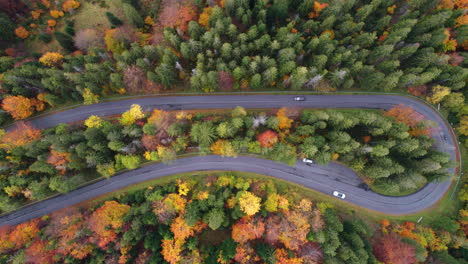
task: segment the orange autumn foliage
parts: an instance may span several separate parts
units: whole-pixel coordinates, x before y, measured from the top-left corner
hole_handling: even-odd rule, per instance
[[[24,119],[30,116],[34,113],[34,107],[37,105],[40,109],[41,102],[35,99],[31,99],[20,95],[18,96],[7,96],[2,102],[2,108],[6,111],[16,120]]]
[[[258,239],[262,237],[265,231],[265,224],[263,218],[259,217],[244,216],[244,217],[237,221],[232,227],[232,239],[236,242],[241,243],[245,243],[250,240]]]
[[[41,14],[42,13],[37,10],[33,10],[32,12],[31,10],[31,15],[34,20],[37,20],[40,16]]]
[[[400,104],[394,107],[393,107],[385,112],[384,115],[393,117],[398,122],[404,123],[405,124],[409,126],[407,127],[413,128],[417,126],[420,122],[424,120],[424,116],[415,111],[413,108],[402,104]]]
[[[53,18],[57,18],[65,16],[64,15],[63,11],[56,10],[52,10],[51,9],[50,14]]]
[[[77,1],[73,0],[68,0],[62,5],[63,11],[69,11],[75,9],[77,9],[80,5],[81,4]]]
[[[47,22],[48,26],[51,27],[55,27],[57,23],[54,19],[49,19]]]
[[[15,29],[15,35],[20,38],[22,39],[26,39],[30,35],[29,31],[22,26],[21,26]]]
[[[293,121],[292,119],[289,119],[286,113],[287,109],[286,108],[283,108],[279,109],[276,115],[279,121],[278,128],[282,130],[285,130],[290,128]]]
[[[194,231],[192,227],[188,226],[183,216],[184,215],[180,215],[176,218],[175,218],[171,224],[170,229],[171,231],[174,235],[174,239],[180,241],[184,241],[188,238],[194,235]]]
[[[117,237],[115,230],[122,227],[124,223],[123,220],[123,216],[130,210],[130,206],[113,201],[106,201],[102,206],[95,211],[93,213],[90,217],[88,223],[90,229],[94,232],[96,236],[94,237],[97,242],[98,246],[105,250],[108,243],[116,239]]]
[[[161,246],[162,247],[161,254],[163,255],[164,259],[165,260],[171,264],[175,264],[179,262],[181,258],[181,254],[180,254],[182,250],[183,241],[176,240],[172,239],[168,240],[163,238]]]
[[[275,132],[271,130],[266,130],[266,131],[262,133],[257,136],[257,140],[259,141],[261,147],[273,147],[278,141],[278,134]]]
[[[236,255],[234,256],[234,260],[239,263],[242,264],[247,264],[258,263],[260,260],[260,258],[256,253],[254,249],[250,243],[246,243],[248,244],[238,244],[236,248]]]
[[[390,221],[386,219],[382,219],[380,222],[381,228],[382,228],[382,232],[386,233],[387,232],[387,228],[391,225]]]
[[[9,239],[16,249],[22,248],[23,246],[37,236],[38,232],[40,231],[39,226],[40,221],[39,219],[35,219],[21,224],[15,226],[9,235]]]
[[[52,150],[48,158],[47,159],[47,163],[51,164],[53,166],[64,174],[66,170],[66,164],[67,164],[71,161],[70,158],[70,153],[63,152],[59,152]]]
[[[290,258],[288,253],[285,249],[281,248],[279,248],[275,250],[276,262],[278,264],[302,264],[303,262],[302,258],[291,257]]]
[[[41,131],[36,129],[30,125],[23,122],[17,122],[15,127],[4,135],[1,140],[2,144],[2,147],[8,150],[18,146],[22,146],[27,144],[40,138],[41,136]]]

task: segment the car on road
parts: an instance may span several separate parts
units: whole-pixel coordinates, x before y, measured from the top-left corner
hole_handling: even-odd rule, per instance
[[[448,137],[444,135],[443,138],[446,142],[448,139]]]
[[[295,98],[294,96],[294,101],[305,101],[305,97],[303,96],[296,96]]]
[[[313,160],[307,158],[303,158],[302,160],[305,164],[310,165],[310,164],[314,164]]]
[[[343,193],[336,191],[334,191],[333,194],[336,198],[337,197],[341,199],[345,199],[346,195]]]

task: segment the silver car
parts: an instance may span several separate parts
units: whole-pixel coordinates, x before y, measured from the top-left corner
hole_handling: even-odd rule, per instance
[[[295,98],[294,96],[294,101],[305,101],[305,97],[303,96],[296,96]]]

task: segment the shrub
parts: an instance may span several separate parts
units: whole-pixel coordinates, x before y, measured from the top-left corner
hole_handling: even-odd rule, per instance
[[[74,43],[72,37],[68,35],[61,32],[54,32],[54,35],[57,40],[62,47],[66,50],[68,51],[72,51],[75,50]]]
[[[94,29],[86,29],[78,31],[74,38],[75,46],[79,49],[83,51],[88,51],[89,49],[94,47],[99,48],[103,48],[105,44],[101,33]]]
[[[64,56],[59,53],[53,52],[46,52],[38,61],[47,66],[57,66],[61,64],[63,60]]]
[[[50,43],[52,39],[51,35],[44,33],[42,33],[38,35],[39,40],[43,41],[45,43]]]

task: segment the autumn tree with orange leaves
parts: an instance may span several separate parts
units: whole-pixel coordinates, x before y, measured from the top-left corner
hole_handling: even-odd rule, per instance
[[[130,206],[113,201],[107,201],[99,208],[93,212],[88,221],[89,228],[95,233],[94,238],[98,246],[104,249],[106,248],[107,244],[116,239],[117,235],[115,229],[121,228],[124,223],[122,217],[130,210]]]
[[[16,147],[25,145],[40,138],[41,136],[41,131],[35,128],[31,125],[27,123],[23,122],[17,122],[14,127],[5,134],[1,139],[1,147],[8,150]]]
[[[276,115],[278,119],[279,122],[278,127],[281,130],[285,130],[290,129],[292,124],[293,120],[288,117],[287,114],[287,110],[286,108],[282,108],[280,109],[279,109]]]
[[[273,147],[278,141],[278,134],[275,132],[271,130],[266,130],[266,131],[262,133],[257,136],[257,139],[260,144],[261,147]]]
[[[22,223],[14,227],[9,235],[8,239],[16,249],[22,248],[25,244],[29,242],[34,238],[35,238],[40,230],[39,226],[40,222],[40,220],[39,219],[35,219],[24,223]]]
[[[34,113],[34,110],[40,111],[44,109],[44,104],[40,101],[34,98],[33,99],[27,98],[23,96],[7,96],[2,102],[2,108],[6,111],[16,120],[24,119],[30,116]]]
[[[253,240],[258,239],[262,237],[265,231],[265,224],[263,218],[255,216],[253,217],[249,216],[245,216],[237,221],[232,227],[232,237],[235,242],[241,243],[245,243],[249,241],[249,240]]]
[[[66,169],[66,165],[71,161],[70,158],[70,153],[63,152],[59,152],[52,149],[50,154],[48,158],[47,159],[47,163],[51,164],[53,166],[63,174],[65,173]]]
[[[400,105],[395,106],[388,110],[383,114],[386,116],[394,117],[396,121],[406,124],[411,130],[408,132],[412,135],[429,135],[430,129],[426,127],[424,123],[422,123],[425,119],[423,115],[417,112],[411,107],[402,104],[398,104]]]

